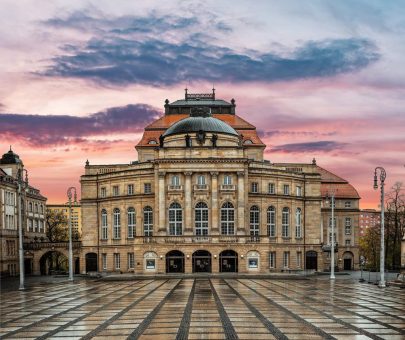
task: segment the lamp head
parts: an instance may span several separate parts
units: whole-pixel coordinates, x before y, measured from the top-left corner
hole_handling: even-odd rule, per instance
[[[374,180],[374,187],[373,185],[375,191],[376,190],[378,189],[377,177],[377,173],[375,171]]]

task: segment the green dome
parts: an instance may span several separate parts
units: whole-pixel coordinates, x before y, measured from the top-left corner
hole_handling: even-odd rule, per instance
[[[236,136],[239,136],[235,129],[234,129],[229,125],[222,121],[209,115],[201,116],[191,116],[181,120],[177,122],[170,127],[164,132],[163,137],[166,137],[171,135],[180,134],[203,131],[206,132],[228,134]]]

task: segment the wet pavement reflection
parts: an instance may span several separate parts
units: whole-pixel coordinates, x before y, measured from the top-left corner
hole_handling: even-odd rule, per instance
[[[200,277],[196,278],[176,278],[113,282],[83,280],[72,283],[64,282],[35,284],[25,291],[14,291],[2,292],[0,334],[1,339],[67,339],[220,339],[405,339],[405,290],[395,287],[380,288],[370,284],[361,284],[353,280],[337,280],[331,283],[327,280],[281,280],[253,278]]]

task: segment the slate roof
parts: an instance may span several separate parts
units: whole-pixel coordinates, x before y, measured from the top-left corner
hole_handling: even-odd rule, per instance
[[[197,117],[188,117],[181,120],[177,122],[168,128],[163,134],[163,136],[167,136],[177,134],[192,132],[197,132],[201,130],[205,132],[219,133],[223,133],[238,136],[238,133],[229,125],[221,120],[210,116],[204,117],[199,116]]]

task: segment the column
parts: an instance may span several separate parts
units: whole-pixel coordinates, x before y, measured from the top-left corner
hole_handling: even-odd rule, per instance
[[[237,192],[237,216],[238,220],[237,229],[237,234],[240,235],[244,235],[246,234],[245,225],[245,173],[243,172],[237,172],[238,181]]]
[[[158,234],[161,235],[166,235],[166,222],[165,218],[166,214],[165,199],[165,194],[166,190],[165,185],[165,172],[160,171],[158,174],[158,206],[159,210],[158,214],[159,218],[158,225]]]
[[[193,234],[192,211],[192,197],[191,180],[192,172],[184,172],[185,176],[185,205],[184,209],[185,213],[184,234],[187,235],[191,235]]]
[[[218,215],[219,217],[218,210],[219,212],[218,203],[218,172],[211,172],[211,225],[211,231],[208,233],[213,235],[219,234]]]

